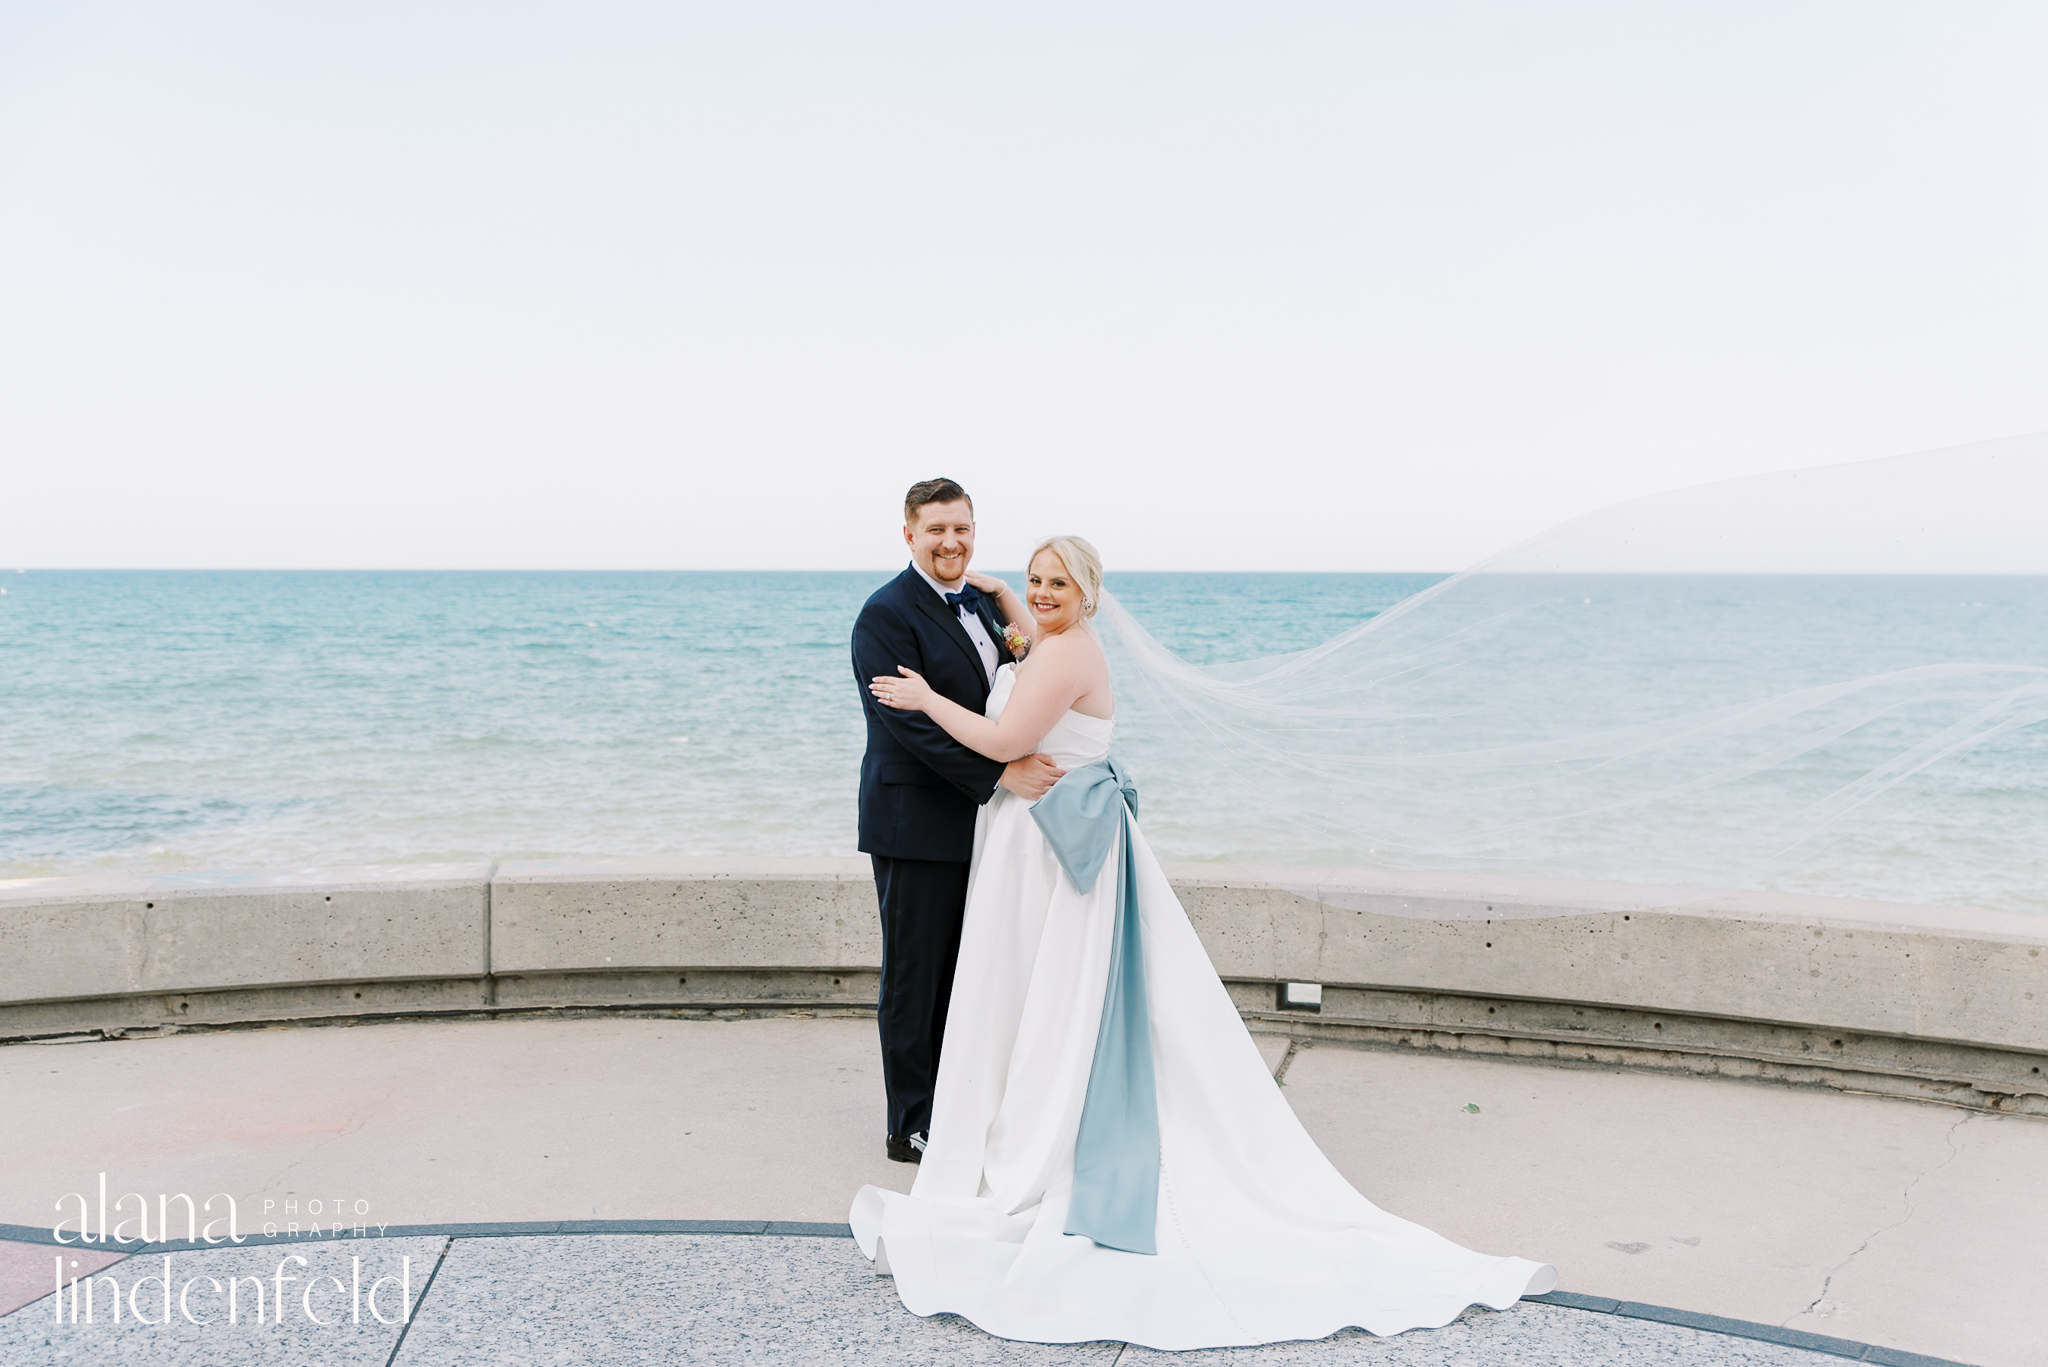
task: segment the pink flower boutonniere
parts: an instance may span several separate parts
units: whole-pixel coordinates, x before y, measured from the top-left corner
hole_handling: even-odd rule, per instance
[[[1030,638],[1016,623],[1004,623],[1002,637],[1012,656],[1020,660],[1027,654],[1031,643]]]

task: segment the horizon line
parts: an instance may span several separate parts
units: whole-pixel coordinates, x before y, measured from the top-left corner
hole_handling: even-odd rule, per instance
[[[164,566],[116,566],[14,566],[13,575],[44,574],[419,574],[746,574],[767,575],[900,573],[903,566],[774,568],[749,567],[485,566],[280,566],[252,565]],[[1398,575],[1451,577],[1458,575],[1563,575],[1841,577],[1937,577],[2048,578],[2048,570],[1940,569],[1871,570],[1761,569],[1489,569],[1483,565],[1464,569],[1315,569],[1145,568],[1104,570],[1105,577],[1157,574],[1264,575]],[[984,572],[1022,575],[1024,567],[995,566]],[[0,584],[9,572],[0,569]]]

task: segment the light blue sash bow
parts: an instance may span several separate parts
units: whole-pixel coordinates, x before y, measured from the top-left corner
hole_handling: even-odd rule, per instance
[[[1123,836],[1109,969],[1099,1028],[1076,1144],[1074,1188],[1064,1233],[1087,1236],[1100,1245],[1140,1254],[1155,1255],[1160,1145],[1134,854],[1128,817],[1137,809],[1137,791],[1110,758],[1072,770],[1029,809],[1070,879],[1084,892],[1091,890],[1120,832]]]

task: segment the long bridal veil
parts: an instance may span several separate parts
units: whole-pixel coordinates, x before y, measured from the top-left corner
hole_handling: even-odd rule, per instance
[[[1146,793],[1146,825],[1163,857],[1509,873],[1707,888],[1768,888],[2048,913],[2048,433],[1899,457],[1731,480],[1618,504],[1566,523],[1408,597],[1320,645],[1296,653],[1201,666],[1178,657],[1113,593],[1097,619],[1117,672],[1123,754]]]

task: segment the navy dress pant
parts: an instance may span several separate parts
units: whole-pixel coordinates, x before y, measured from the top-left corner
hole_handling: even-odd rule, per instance
[[[883,948],[878,1020],[890,1135],[907,1136],[929,1130],[942,1041],[960,944],[970,864],[963,862],[937,862],[876,856],[872,857],[880,909]]]

